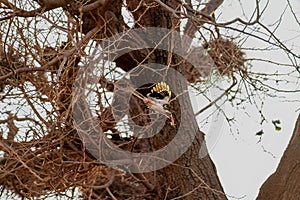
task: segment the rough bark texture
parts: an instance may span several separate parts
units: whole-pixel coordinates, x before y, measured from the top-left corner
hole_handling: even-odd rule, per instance
[[[169,199],[179,197],[181,196],[184,199],[227,199],[223,193],[222,195],[223,190],[216,173],[216,170],[209,156],[202,159],[199,158],[199,150],[204,141],[202,133],[198,130],[195,140],[188,150],[173,164],[158,171],[155,179],[157,181],[156,186],[158,186],[158,194],[161,198],[165,198]],[[153,26],[170,28],[175,27],[174,21],[172,21],[170,15],[160,8],[153,8],[149,10],[151,11],[144,13],[146,22],[141,24],[144,26]],[[169,126],[164,129],[154,137],[150,139],[153,150],[160,149],[169,143],[176,135],[176,131]],[[189,108],[181,115],[186,117],[180,119],[177,112],[175,111],[177,119],[175,121],[192,119],[190,122],[189,127],[185,127],[185,131],[187,134],[187,138],[189,135],[190,127],[197,127],[197,126],[188,95],[185,95],[185,108]],[[159,51],[155,51],[155,56],[152,61],[156,63],[167,64],[168,55],[167,52]],[[186,89],[187,85],[178,85],[177,80],[173,78],[172,86],[180,87],[182,92]],[[174,8],[176,7],[176,3],[169,1],[162,1]],[[175,65],[179,62],[180,58],[173,56],[173,64]],[[182,144],[177,145],[185,145],[185,141],[183,139]],[[176,104],[174,110],[178,110]]]
[[[174,163],[156,172],[143,174],[155,188],[152,192],[151,198],[160,199],[169,199],[181,197],[183,199],[226,199],[221,185],[218,178],[215,167],[209,155],[201,159],[199,157],[199,151],[201,146],[204,142],[203,134],[199,130],[193,112],[189,97],[186,93],[184,102],[186,109],[184,114],[190,121],[190,125],[184,128],[188,138],[189,136],[190,127],[194,127],[194,129],[198,130],[193,143],[185,153]],[[139,1],[132,0],[127,2],[129,10],[136,10],[132,13],[136,22],[134,27],[161,27],[171,29],[177,29],[179,21],[173,18],[171,14],[167,12],[158,5],[156,5],[151,1],[146,1],[139,6]],[[150,55],[144,55],[143,50],[126,54],[120,57],[116,60],[116,64],[124,70],[128,71],[137,65],[136,61],[142,60],[148,56],[146,63],[159,63],[165,65],[168,63],[168,52],[160,50],[156,50]],[[150,139],[151,149],[159,149],[168,144],[176,135],[176,131],[170,125],[166,125],[159,134]],[[179,5],[177,1],[167,0],[161,1],[174,9]],[[172,85],[180,87],[182,92],[187,89],[187,85],[179,85],[174,78]],[[180,58],[173,56],[171,65],[176,67],[180,60]],[[119,10],[115,8],[110,10],[116,15],[116,18],[121,19]],[[120,189],[113,186],[120,184],[116,182],[111,185],[111,193],[119,193],[113,189]],[[176,120],[177,124],[181,120],[188,120],[184,118],[180,119],[177,112]],[[108,36],[114,32],[120,32],[116,29],[109,34],[105,33],[101,37]],[[173,109],[176,111],[179,105],[175,105]],[[178,145],[186,145],[184,140]],[[148,140],[143,142],[148,144]],[[96,191],[94,193],[101,193]],[[136,190],[141,190],[137,188]]]
[[[289,144],[283,156],[277,169],[265,182],[260,189],[260,192],[256,200],[266,200],[270,199],[275,200],[299,200],[300,196],[300,114],[296,123],[293,135]]]
[[[186,109],[184,115],[190,120],[190,125],[184,128],[188,138],[189,136],[190,127],[194,127],[194,129],[198,130],[193,143],[187,151],[174,163],[156,172],[144,174],[147,179],[156,187],[152,194],[152,198],[163,199],[168,199],[180,197],[184,199],[226,199],[217,175],[215,166],[209,156],[202,159],[199,158],[199,151],[201,146],[204,142],[203,134],[199,131],[193,112],[189,97],[186,93],[184,102]],[[153,4],[153,1],[146,1],[139,6],[139,1],[127,1],[129,10],[136,10],[132,13],[136,22],[134,27],[161,27],[171,29],[177,29],[179,21],[173,18],[171,14],[167,12],[158,5]],[[138,62],[148,56],[146,63],[159,63],[165,65],[168,63],[169,56],[167,52],[160,50],[155,50],[151,55],[145,54],[143,50],[129,53],[123,55],[116,60],[116,64],[124,70],[128,71],[136,66]],[[150,139],[151,149],[159,149],[168,144],[176,135],[176,131],[170,125],[166,125],[159,134]],[[169,0],[161,1],[176,10],[179,2]],[[173,55],[171,67],[176,67],[181,59]],[[180,87],[182,92],[187,89],[187,85],[179,85],[174,78],[172,85]],[[119,20],[119,10],[112,10]],[[118,182],[114,182],[111,188],[112,193],[118,192],[113,190],[114,186]],[[177,120],[188,120],[184,118],[180,119],[178,112],[176,114]],[[186,145],[184,140],[178,145]],[[175,111],[179,109],[178,105],[173,108]],[[103,33],[104,37],[111,34]],[[148,140],[143,142],[148,144]]]

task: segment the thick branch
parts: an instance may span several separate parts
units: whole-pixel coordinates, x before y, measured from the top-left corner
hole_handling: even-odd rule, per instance
[[[203,19],[196,24],[194,23],[196,23],[194,18],[190,18],[184,30],[185,35],[189,37],[185,37],[183,43],[188,42],[190,43],[192,41],[188,41],[188,38],[193,38],[194,35],[198,29],[197,27],[199,27],[208,21]],[[223,0],[211,0],[206,4],[205,8],[202,9],[200,13],[201,13],[200,17],[207,16],[211,15],[223,2]],[[196,15],[198,15],[197,13]]]
[[[68,1],[64,0],[41,0],[41,2],[42,6],[46,8],[46,10],[49,10],[57,8],[66,6],[68,3]]]
[[[6,20],[12,18],[16,16],[21,17],[34,17],[38,15],[43,13],[43,12],[51,10],[56,8],[63,7],[67,5],[67,2],[64,0],[60,0],[42,1],[40,4],[42,5],[39,8],[29,11],[22,9],[19,8],[8,1],[6,0],[1,0],[0,3],[2,3],[8,7],[8,9],[12,10],[11,14],[0,19],[0,21]]]
[[[88,12],[92,10],[96,9],[102,6],[104,6],[109,2],[106,0],[99,0],[97,1],[96,1],[90,4],[86,5],[82,8],[82,12]]]
[[[274,200],[291,199],[298,199],[300,192],[300,186],[299,182],[300,178],[300,115],[299,115],[294,131],[293,135],[289,144],[285,152],[275,173],[272,174],[265,182],[260,189],[260,192],[256,200],[261,200],[270,199]]]

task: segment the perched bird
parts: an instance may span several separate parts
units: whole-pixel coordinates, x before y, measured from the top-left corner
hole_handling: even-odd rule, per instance
[[[151,92],[146,95],[146,97],[141,94],[132,88],[129,88],[133,93],[138,98],[142,99],[149,109],[156,111],[156,112],[164,115],[169,119],[172,126],[175,126],[174,118],[172,114],[169,110],[166,109],[166,105],[168,105],[171,97],[171,91],[169,86],[164,82],[160,82],[160,83],[155,84],[151,90]]]
[[[147,98],[144,98],[144,102],[148,107],[149,108],[159,113],[164,115],[168,118],[170,119],[172,127],[173,126],[175,126],[174,119],[171,112],[166,109],[165,106],[168,105],[171,97],[171,91],[169,87],[165,82],[160,82],[162,83],[158,83],[152,88],[150,93],[148,95],[147,93]]]

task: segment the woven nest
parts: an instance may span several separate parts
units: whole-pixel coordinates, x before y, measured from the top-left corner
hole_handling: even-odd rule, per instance
[[[240,72],[244,75],[246,75],[245,64],[244,52],[243,52],[239,49],[242,49],[232,40],[234,39],[228,39],[219,38],[215,39],[212,39],[205,44],[204,48],[208,49],[208,54],[210,55],[214,62],[218,70],[221,74],[222,75],[230,75],[234,72]]]

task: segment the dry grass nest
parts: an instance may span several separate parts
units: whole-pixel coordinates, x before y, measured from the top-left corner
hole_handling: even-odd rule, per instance
[[[220,37],[216,39],[212,39],[203,45],[208,50],[208,54],[210,55],[214,62],[218,70],[221,75],[230,75],[234,72],[240,72],[243,76],[247,74],[245,67],[245,59],[244,57],[245,53],[241,51],[241,47],[237,45],[233,39],[225,39]]]

